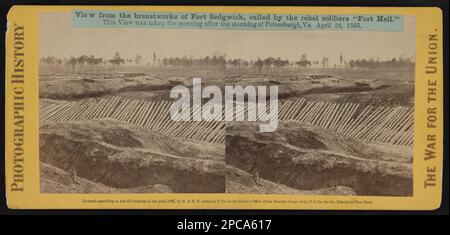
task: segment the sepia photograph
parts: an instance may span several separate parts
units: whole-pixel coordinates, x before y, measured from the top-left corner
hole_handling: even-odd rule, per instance
[[[413,162],[416,26],[414,16],[404,16],[403,30],[398,32],[319,30],[248,30],[136,28],[74,28],[70,13],[49,13],[39,14],[39,72],[40,124],[39,131],[40,193],[200,193],[395,196],[413,196]],[[172,110],[175,103],[184,99],[188,101],[174,111],[187,112],[186,120],[174,120]],[[208,119],[207,111],[221,111]],[[271,128],[262,131],[269,122]]]
[[[226,40],[224,31],[212,31],[177,29],[73,29],[71,23],[71,15],[67,13],[42,13],[40,17],[39,51],[40,57],[40,134],[41,192],[46,193],[225,193],[225,165],[224,124],[220,122],[176,122],[171,119],[169,109],[172,102],[170,91],[176,85],[192,86],[192,77],[197,76],[211,84],[224,85]]]
[[[240,122],[235,125],[227,125],[225,143],[225,161],[227,165],[227,193],[279,194],[346,195],[387,196],[413,196],[413,162],[415,58],[415,17],[405,17],[403,32],[333,31],[236,31],[227,33],[227,59],[226,82],[243,86],[252,85],[277,85],[279,94],[278,115],[278,128],[273,132],[261,133],[254,122]]]

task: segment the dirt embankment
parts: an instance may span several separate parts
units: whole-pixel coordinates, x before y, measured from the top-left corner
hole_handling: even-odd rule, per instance
[[[40,82],[40,98],[57,99],[74,99],[90,97],[97,97],[120,92],[135,91],[152,91],[167,90],[172,88],[167,80],[156,77],[139,74],[131,76],[124,74],[115,74],[114,76],[106,74],[99,75],[83,74],[70,75],[60,76],[56,75],[48,77],[41,77]]]
[[[312,78],[302,74],[296,74],[298,75],[286,76],[279,75],[253,76],[238,76],[225,78],[229,84],[245,86],[250,85],[259,85],[263,86],[274,85],[278,86],[279,99],[285,99],[308,95],[327,94],[356,93],[371,92],[388,89],[390,85],[383,81],[377,79],[375,80],[371,80],[347,79],[343,77],[337,77],[330,75],[329,77],[319,78]]]
[[[174,78],[175,77],[162,78],[154,75],[123,73],[116,73],[90,74],[85,74],[53,75],[40,77],[40,98],[55,99],[74,99],[90,97],[98,97],[111,94],[123,93],[126,95],[131,95],[135,92],[142,96],[144,92],[156,92],[158,96],[162,96],[168,98],[168,91],[176,85],[181,84],[188,86],[192,86],[192,80],[188,77]],[[303,76],[293,78],[289,78],[277,76],[244,76],[232,78],[222,79],[203,79],[204,85],[216,85],[222,88],[225,84],[246,86],[249,85],[277,85],[279,88],[279,95],[280,99],[300,96],[315,93],[335,93],[352,92],[373,91],[383,89],[389,86],[379,81],[375,81],[369,82],[360,86],[358,81],[351,81],[347,79],[333,77],[329,78],[313,79]]]
[[[149,132],[141,128],[108,120],[90,120],[61,123],[52,123],[42,127],[40,137],[40,161],[67,172],[75,171],[80,178],[118,190],[131,191],[144,187],[151,191],[157,185],[165,185],[172,191],[177,193],[200,192],[225,192],[225,173],[223,159],[223,146],[211,144],[200,144],[175,138],[165,137]],[[62,181],[57,183],[69,186]]]
[[[256,182],[253,176],[247,172],[238,168],[227,165],[226,182],[227,193],[234,193],[257,194],[284,194],[307,195],[355,195],[354,191],[350,187],[341,186],[326,188],[315,190],[300,190],[289,187],[278,182],[272,182],[268,180],[260,178]]]
[[[83,178],[78,177],[75,179],[73,179],[70,173],[58,168],[48,164],[41,163],[40,167],[41,183],[41,192],[50,193],[171,193],[172,189],[168,185],[156,184],[152,185],[133,188],[128,188],[120,189],[107,186],[101,183],[94,182]]]
[[[257,171],[261,178],[276,182],[298,190],[315,190],[332,187],[345,186],[354,190],[357,195],[382,195],[403,196],[412,195],[412,150],[408,150],[398,146],[377,144],[348,139],[323,129],[294,122],[280,122],[276,132],[270,133],[259,133],[256,124],[248,124],[244,126],[235,126],[227,129],[226,144],[226,163],[250,173]]]

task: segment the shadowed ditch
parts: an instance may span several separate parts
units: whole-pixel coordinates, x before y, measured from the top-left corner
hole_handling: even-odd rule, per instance
[[[223,163],[215,161],[199,160],[174,156],[169,156],[136,149],[119,149],[107,144],[101,144],[94,141],[80,140],[69,138],[56,134],[40,134],[40,160],[45,163],[55,166],[68,172],[75,170],[78,176],[85,179],[101,183],[107,186],[120,189],[161,184],[169,186],[174,192],[183,193],[204,193],[225,192],[225,181],[223,173]],[[128,139],[129,144],[136,145],[135,140]],[[127,144],[122,141],[121,145]]]
[[[358,157],[356,148],[360,145],[351,146],[352,142],[340,143],[347,151],[354,151],[354,156],[339,149],[334,149],[316,133],[295,131],[301,137],[289,136],[285,139],[278,136],[266,139],[257,135],[247,134],[245,130],[236,128],[226,135],[226,163],[250,173],[257,172],[261,178],[286,185],[299,190],[313,190],[332,187],[345,186],[352,188],[358,195],[403,196],[412,195],[412,167],[410,163],[400,162],[390,162],[377,159],[377,151],[370,156],[367,152],[365,158]],[[242,135],[234,135],[238,129]]]

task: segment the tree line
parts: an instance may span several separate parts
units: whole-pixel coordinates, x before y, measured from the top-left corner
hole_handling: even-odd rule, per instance
[[[373,58],[367,59],[352,59],[348,61],[340,53],[338,63],[331,66],[329,58],[325,56],[318,60],[312,60],[308,58],[306,54],[299,55],[299,59],[291,61],[280,57],[274,57],[258,58],[255,60],[246,60],[241,58],[227,59],[225,55],[219,55],[207,56],[200,58],[186,57],[188,56],[178,57],[158,58],[154,52],[152,64],[148,61],[147,66],[153,66],[177,68],[215,67],[230,68],[252,68],[261,73],[264,69],[294,67],[303,68],[312,67],[339,67],[355,69],[370,69],[383,68],[414,67],[414,63],[411,59],[400,57],[387,60],[382,60]],[[143,60],[141,55],[136,55],[135,58],[123,58],[118,51],[109,59],[105,59],[100,57],[96,57],[92,55],[83,55],[76,57],[71,57],[67,59],[63,59],[52,56],[48,57],[42,57],[39,63],[49,65],[53,70],[53,66],[62,65],[70,66],[73,71],[77,68],[82,70],[87,69],[94,69],[99,66],[113,65],[113,68],[127,64],[128,65],[141,66]]]
[[[125,59],[120,56],[120,53],[116,52],[111,59],[104,59],[101,57],[96,57],[93,55],[83,55],[76,57],[71,56],[70,58],[64,59],[58,58],[54,56],[42,57],[39,62],[42,64],[45,64],[51,66],[52,70],[55,65],[63,65],[70,66],[73,71],[77,68],[82,70],[87,69],[94,69],[101,65],[106,66],[104,65],[110,64],[114,67],[119,66],[128,62],[134,62],[138,67],[142,62],[142,56],[138,55],[133,59]]]
[[[414,68],[415,64],[410,58],[406,58],[400,57],[398,58],[393,58],[390,60],[382,60],[370,58],[371,59],[362,59],[350,60],[348,63],[348,67],[353,68],[367,69],[388,68]]]

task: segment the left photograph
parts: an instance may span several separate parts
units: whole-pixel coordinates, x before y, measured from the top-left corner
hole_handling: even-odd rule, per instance
[[[72,28],[71,13],[41,13],[39,20],[39,38],[40,152],[40,193],[222,193],[226,192],[225,171],[225,123],[216,121],[176,122],[171,119],[169,111],[171,106],[170,89],[177,85],[183,85],[192,90],[192,76],[201,76],[203,85],[224,86],[226,44],[223,30],[145,29]],[[199,111],[193,108],[190,115]]]

